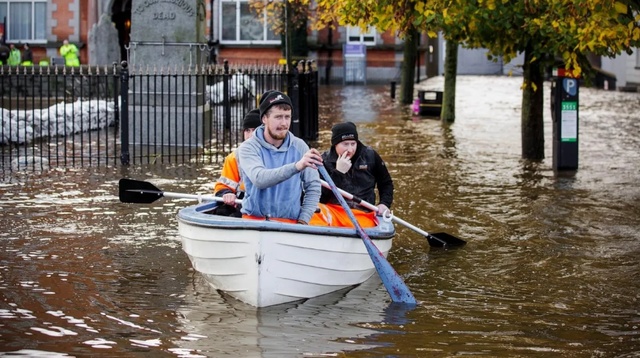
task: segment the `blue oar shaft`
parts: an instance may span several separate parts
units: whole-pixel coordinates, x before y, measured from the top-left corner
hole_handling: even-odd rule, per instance
[[[368,252],[381,279],[393,302],[416,304],[415,298],[409,289],[381,252],[364,231],[360,225],[338,189],[326,170],[323,166],[318,166],[319,171],[329,185],[333,193],[336,197],[354,225],[358,234],[362,239]]]

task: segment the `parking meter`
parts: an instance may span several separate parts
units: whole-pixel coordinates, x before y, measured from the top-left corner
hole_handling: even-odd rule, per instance
[[[553,130],[553,167],[554,171],[558,171],[577,170],[578,166],[579,142],[579,113],[578,109],[579,105],[579,86],[578,79],[571,76],[569,72],[562,69],[554,69],[553,73],[554,77],[551,90],[551,99]]]

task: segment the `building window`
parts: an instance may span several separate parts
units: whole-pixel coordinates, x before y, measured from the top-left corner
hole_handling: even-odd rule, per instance
[[[636,48],[636,63],[635,67],[638,68],[640,68],[640,48]]]
[[[221,43],[241,43],[252,44],[256,43],[273,44],[281,44],[280,35],[275,34],[267,20],[267,13],[265,9],[261,14],[256,14],[255,10],[250,8],[250,2],[247,0],[221,0],[221,19],[220,23],[221,29]]]
[[[358,27],[354,27],[348,26],[347,29],[347,43],[363,43],[369,45],[375,45],[376,41],[376,32],[375,28],[369,28],[368,31],[364,32]]]
[[[16,1],[0,1],[0,21],[6,18],[7,23],[6,36],[7,41],[12,42],[42,42],[46,41],[46,1],[41,1],[20,0]]]

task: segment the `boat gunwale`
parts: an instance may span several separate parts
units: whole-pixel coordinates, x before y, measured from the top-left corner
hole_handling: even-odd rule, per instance
[[[249,230],[265,232],[284,232],[324,236],[330,235],[340,237],[358,238],[359,236],[356,230],[351,228],[337,227],[328,227],[296,224],[264,220],[250,220],[246,219],[208,214],[204,212],[215,208],[217,202],[208,202],[183,208],[177,213],[178,221],[201,227],[230,230]],[[363,229],[372,240],[389,240],[395,237],[395,227],[391,224],[393,230],[383,231],[376,227]]]

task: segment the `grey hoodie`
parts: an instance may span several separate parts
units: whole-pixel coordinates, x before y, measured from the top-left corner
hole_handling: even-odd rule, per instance
[[[309,222],[319,202],[321,189],[318,171],[307,167],[300,172],[296,169],[295,165],[309,149],[306,143],[289,132],[279,149],[264,140],[264,125],[257,128],[253,136],[239,147],[236,154],[240,173],[245,185],[246,192],[241,212],[247,215],[266,218],[270,217],[304,221]],[[301,206],[300,201],[303,187],[305,193],[304,200]]]

